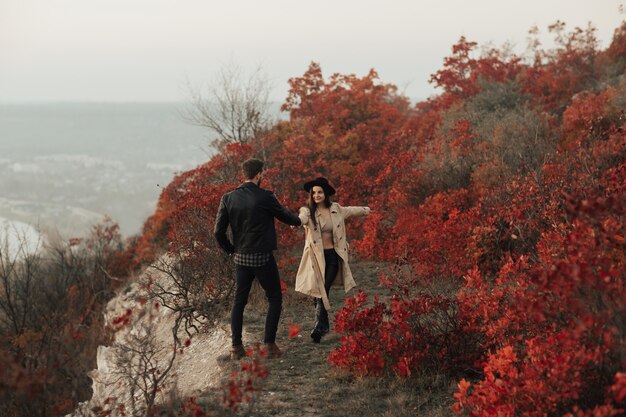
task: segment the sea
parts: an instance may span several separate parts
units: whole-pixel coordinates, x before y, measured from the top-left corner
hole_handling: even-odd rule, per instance
[[[34,231],[49,236],[54,235],[66,239],[87,235],[92,227],[107,216],[119,224],[121,233],[126,237],[139,234],[147,217],[154,213],[159,195],[176,174],[191,169],[208,160],[214,152],[210,144],[215,137],[204,128],[191,124],[183,117],[188,105],[184,103],[0,103],[0,226],[0,246],[11,230],[19,230],[31,240],[39,240]]]

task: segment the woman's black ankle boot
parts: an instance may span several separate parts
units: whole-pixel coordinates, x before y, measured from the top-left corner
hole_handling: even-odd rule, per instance
[[[314,343],[320,343],[322,337],[322,333],[316,326],[311,333],[311,337]]]
[[[316,303],[315,318],[316,320],[314,329],[311,333],[311,337],[314,343],[320,343],[321,339],[323,335],[323,325],[322,321],[323,307],[322,300],[317,298]]]

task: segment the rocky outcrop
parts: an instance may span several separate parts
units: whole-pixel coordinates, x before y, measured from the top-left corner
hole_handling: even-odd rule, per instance
[[[91,371],[93,394],[92,398],[78,407],[71,416],[93,415],[92,409],[99,407],[113,411],[112,415],[116,415],[122,404],[126,415],[140,414],[146,403],[146,392],[151,390],[156,379],[163,378],[158,382],[159,390],[154,400],[157,404],[171,398],[182,398],[198,395],[219,384],[223,373],[217,359],[228,352],[230,345],[229,333],[223,328],[216,327],[209,332],[199,333],[193,336],[189,345],[175,353],[172,331],[175,321],[173,312],[149,300],[141,284],[143,276],[138,281],[127,287],[108,303],[105,314],[107,327],[114,331],[111,345],[99,347],[97,353],[97,369]],[[189,337],[180,335],[183,342]]]

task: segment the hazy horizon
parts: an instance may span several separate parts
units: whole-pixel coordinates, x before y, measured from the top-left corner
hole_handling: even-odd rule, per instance
[[[281,103],[286,96],[289,78],[302,75],[311,61],[319,62],[326,77],[333,73],[364,75],[374,67],[382,82],[395,84],[402,93],[416,102],[438,93],[428,81],[431,74],[440,69],[453,44],[462,36],[483,46],[490,44],[499,47],[508,41],[519,54],[525,50],[527,33],[532,26],[538,26],[545,47],[550,47],[552,37],[546,27],[557,20],[565,22],[569,32],[576,26],[585,28],[589,22],[596,26],[601,48],[606,46],[625,15],[619,10],[624,0],[605,0],[597,2],[574,0],[507,2],[492,0],[463,1],[451,0],[437,2],[402,0],[384,3],[373,0],[320,1],[314,5],[276,0],[259,3],[248,0],[215,3],[192,0],[174,5],[167,1],[75,0],[24,0],[17,2],[0,2],[0,102],[126,102],[135,103],[184,101],[187,97],[186,84],[188,80],[200,87],[213,83],[218,70],[229,61],[234,61],[247,71],[262,65],[272,86],[270,99]]]

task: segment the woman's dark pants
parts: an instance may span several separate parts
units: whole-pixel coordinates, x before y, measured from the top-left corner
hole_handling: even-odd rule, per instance
[[[337,275],[339,267],[339,257],[334,249],[324,249],[325,268],[324,281],[325,281],[324,285],[327,296],[329,297],[331,287]],[[323,335],[329,332],[329,324],[328,313],[324,306],[321,297],[316,300],[316,324],[313,332],[318,332]]]
[[[282,305],[282,294],[279,273],[273,254],[267,263],[260,267],[249,267],[236,265],[236,290],[233,307],[231,313],[231,322],[232,342],[233,346],[242,345],[242,333],[244,309],[248,301],[249,294],[253,281],[256,277],[264,291],[269,304],[265,325],[264,343],[274,343],[275,341]]]

